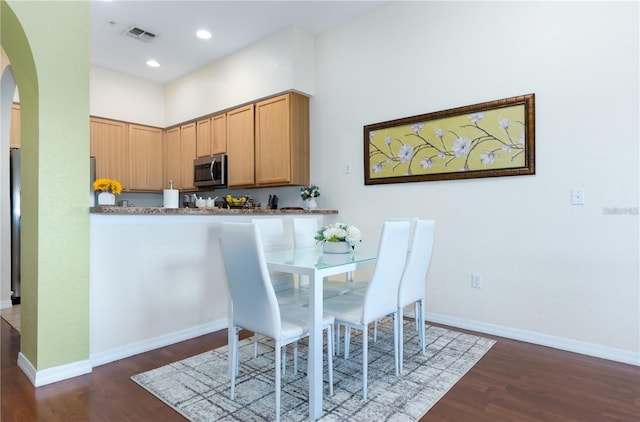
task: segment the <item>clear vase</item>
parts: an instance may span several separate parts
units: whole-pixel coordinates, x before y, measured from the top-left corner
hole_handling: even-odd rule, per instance
[[[313,197],[312,197],[305,200],[304,201],[304,208],[308,210],[313,210],[317,208],[317,203],[315,198]]]

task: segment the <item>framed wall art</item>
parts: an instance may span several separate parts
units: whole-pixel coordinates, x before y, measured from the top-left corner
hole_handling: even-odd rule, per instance
[[[519,96],[451,109],[364,126],[364,153],[365,185],[440,180],[523,175],[535,174],[535,117],[534,94]]]

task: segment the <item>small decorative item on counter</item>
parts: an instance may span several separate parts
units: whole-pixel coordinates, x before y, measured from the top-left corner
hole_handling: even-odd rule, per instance
[[[98,205],[115,205],[115,195],[122,193],[122,186],[118,181],[110,179],[105,178],[101,178],[94,181],[93,185],[94,191],[101,191],[98,195]]]
[[[361,231],[355,226],[338,222],[330,225],[321,227],[316,234],[314,238],[318,243],[323,243],[324,252],[331,253],[350,253],[355,247],[356,243],[361,242]]]
[[[317,208],[317,203],[315,198],[320,196],[319,187],[316,185],[309,185],[311,186],[300,187],[300,195],[303,200],[305,209],[312,210]]]

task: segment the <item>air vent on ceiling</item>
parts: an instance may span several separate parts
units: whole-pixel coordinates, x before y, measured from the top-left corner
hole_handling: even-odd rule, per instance
[[[145,42],[149,42],[156,38],[158,36],[157,35],[137,27],[131,27],[125,34],[133,38],[138,39]]]

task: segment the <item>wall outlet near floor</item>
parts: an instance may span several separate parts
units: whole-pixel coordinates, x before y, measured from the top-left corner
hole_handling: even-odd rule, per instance
[[[471,286],[474,288],[481,289],[483,286],[483,279],[481,274],[477,273],[472,273],[471,276]]]

